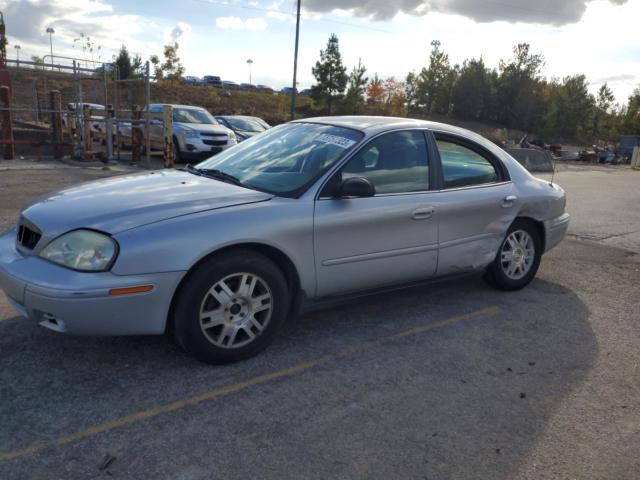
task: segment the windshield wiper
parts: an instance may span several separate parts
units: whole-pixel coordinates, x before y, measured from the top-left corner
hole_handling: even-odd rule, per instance
[[[245,186],[238,178],[232,175],[217,169],[200,168],[196,168],[189,164],[188,164],[186,168],[189,172],[194,174],[201,175],[220,180],[239,186]]]

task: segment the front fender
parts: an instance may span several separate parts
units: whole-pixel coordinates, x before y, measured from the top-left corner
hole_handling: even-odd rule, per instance
[[[313,202],[293,199],[278,198],[268,202],[251,204],[188,215],[129,230],[114,236],[120,246],[120,253],[112,269],[113,274],[126,275],[175,271],[188,271],[203,258],[216,251],[234,245],[249,243],[258,243],[278,249],[290,259],[298,273],[302,289],[309,294],[315,293],[315,269],[313,251]]]

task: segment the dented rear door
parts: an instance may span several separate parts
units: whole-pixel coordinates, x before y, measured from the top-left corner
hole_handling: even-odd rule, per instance
[[[516,188],[508,176],[508,172],[502,163],[484,148],[465,138],[434,132],[435,142],[440,169],[440,189],[436,195],[436,217],[438,225],[438,275],[454,273],[483,267],[492,262],[508,228],[516,214],[519,201]]]

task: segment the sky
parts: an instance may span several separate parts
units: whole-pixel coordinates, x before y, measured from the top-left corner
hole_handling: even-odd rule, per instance
[[[298,71],[299,89],[313,84],[311,70],[331,33],[338,34],[343,60],[349,69],[361,59],[371,76],[404,78],[409,71],[418,71],[426,65],[433,40],[438,40],[453,64],[462,62],[465,58],[482,57],[488,66],[497,67],[500,60],[510,58],[513,45],[528,42],[533,53],[542,53],[546,61],[544,76],[557,78],[580,73],[585,74],[594,93],[606,81],[612,89],[618,102],[624,103],[633,89],[640,86],[640,37],[639,33],[640,0],[302,0]],[[16,44],[22,59],[48,54],[50,47],[47,26],[55,29],[52,39],[54,55],[110,61],[122,44],[145,60],[152,54],[161,54],[163,45],[176,40],[179,44],[179,55],[188,75],[214,75],[240,83],[249,81],[248,59],[252,59],[252,82],[278,88],[291,84],[295,31],[295,0],[0,0],[9,42],[8,58],[16,58]],[[82,33],[93,45],[93,53],[82,49]]]

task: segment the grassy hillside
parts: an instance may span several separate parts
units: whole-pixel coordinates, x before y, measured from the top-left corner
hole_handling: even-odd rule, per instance
[[[253,91],[231,91],[211,87],[152,82],[150,86],[151,102],[184,104],[204,107],[213,114],[246,115],[260,116],[273,125],[288,121],[290,117],[290,96],[277,93],[265,93]],[[36,71],[32,69],[9,69],[12,77],[12,106],[19,108],[35,108],[36,104],[43,110],[49,108],[47,92],[56,89],[61,91],[63,104],[76,101],[78,93],[78,82],[71,74],[51,71]],[[444,116],[436,116],[425,119],[454,124],[477,132],[495,141],[520,138],[522,133],[514,130],[508,131],[499,125],[491,125],[479,122],[470,122],[460,121]],[[137,80],[129,82],[120,82],[117,86],[120,107],[126,116],[132,105],[144,105],[146,101],[144,80]],[[105,104],[105,87],[103,78],[89,76],[81,78],[83,101],[101,104]],[[409,116],[403,105],[397,105],[393,108],[378,104],[359,106],[357,113],[363,115],[384,115]],[[297,96],[296,117],[301,118],[326,114],[323,108],[316,106],[310,98]],[[115,84],[111,81],[107,81],[107,102],[113,104],[115,100]],[[21,112],[13,115],[16,120],[35,120],[35,113]],[[343,106],[339,108],[338,114],[353,114],[353,111],[345,111]],[[48,122],[49,114],[41,114],[39,119]]]
[[[214,114],[247,115],[259,116],[271,124],[278,124],[290,120],[290,96],[277,93],[268,93],[245,91],[228,91],[221,89],[201,86],[158,84],[153,83],[151,87],[151,95],[152,101],[157,102],[196,105],[205,108]],[[309,108],[312,100],[307,97],[297,96],[297,116]]]

